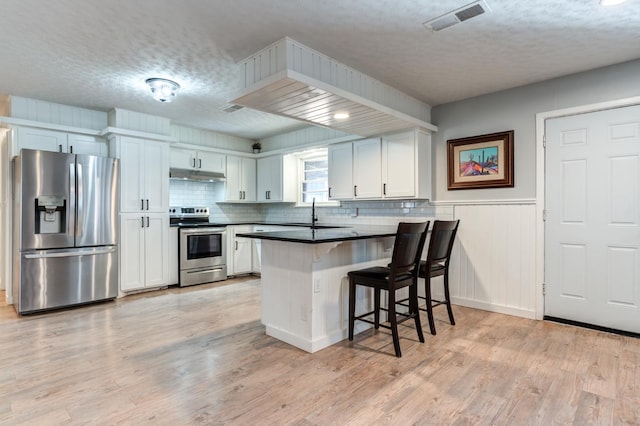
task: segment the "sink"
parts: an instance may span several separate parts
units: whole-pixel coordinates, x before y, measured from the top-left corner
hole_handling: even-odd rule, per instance
[[[318,225],[316,224],[314,228],[317,229],[326,229],[343,228],[343,226],[333,225]],[[290,223],[290,225],[293,225],[303,227],[311,228],[313,227],[311,223]]]

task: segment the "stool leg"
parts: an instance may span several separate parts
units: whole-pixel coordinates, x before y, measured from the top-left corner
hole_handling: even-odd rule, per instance
[[[454,318],[450,301],[449,285],[448,276],[448,267],[446,271],[445,269],[444,280],[444,290],[446,301],[446,305],[451,325],[455,325],[455,321]]]
[[[379,329],[380,319],[380,297],[381,289],[379,288],[374,288],[374,327],[375,329]]]
[[[388,293],[389,293],[388,309],[389,321],[393,339],[395,354],[397,357],[401,357],[401,353],[399,341],[399,337],[397,325],[397,318],[395,310],[395,289],[389,289]]]
[[[427,313],[430,329],[431,334],[436,336],[435,322],[434,324],[433,310],[431,294],[431,287],[430,276],[427,275],[425,278],[425,289],[426,305]]]
[[[355,316],[355,298],[356,294],[355,287],[355,282],[351,276],[349,279],[349,317],[348,315],[349,323],[349,327],[348,336],[349,342],[353,340]]]
[[[409,310],[410,314],[414,316],[415,324],[420,343],[421,342],[424,343],[424,338],[422,330],[421,322],[420,317],[420,312],[418,306],[418,300],[417,279],[409,288],[409,303],[410,307]]]

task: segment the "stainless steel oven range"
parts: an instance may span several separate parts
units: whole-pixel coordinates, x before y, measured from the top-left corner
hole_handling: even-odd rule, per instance
[[[222,226],[217,226],[209,224],[209,213],[208,208],[190,207],[170,207],[170,217],[172,225],[179,226],[179,255],[180,283],[181,287],[223,280],[227,279],[226,254],[226,228]]]

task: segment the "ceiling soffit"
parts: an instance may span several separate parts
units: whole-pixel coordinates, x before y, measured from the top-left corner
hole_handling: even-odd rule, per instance
[[[417,127],[436,132],[437,127],[430,124],[430,106],[387,85],[288,38],[283,38],[239,63],[240,78],[242,89],[231,102],[243,106],[366,137]],[[349,117],[345,119],[335,119],[335,113],[348,113]]]

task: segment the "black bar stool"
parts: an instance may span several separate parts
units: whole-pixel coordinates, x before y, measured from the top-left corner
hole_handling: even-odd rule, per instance
[[[391,329],[396,356],[401,358],[401,353],[397,326],[399,322],[414,318],[416,328],[420,342],[424,342],[418,307],[417,282],[420,259],[425,243],[429,222],[422,223],[400,223],[397,229],[391,263],[386,267],[373,267],[349,272],[349,340],[353,341],[353,336],[355,320],[363,321],[374,325],[375,329],[382,327]],[[356,291],[356,285],[374,288],[374,310],[355,317]],[[409,286],[408,313],[396,313],[396,290]],[[388,293],[388,308],[380,308],[380,291],[385,289]],[[380,324],[380,309],[388,311],[388,317],[389,325]],[[373,314],[375,316],[373,321],[363,318]],[[398,322],[398,314],[402,317]]]
[[[450,301],[449,282],[449,266],[452,249],[459,224],[459,220],[449,221],[442,221],[436,220],[432,229],[428,252],[426,261],[420,262],[419,277],[424,278],[425,282],[425,297],[418,296],[426,301],[426,308],[419,308],[427,312],[431,335],[436,335],[435,324],[433,314],[433,307],[441,305],[446,305],[451,325],[455,325],[455,322]],[[436,300],[431,297],[431,278],[443,275],[444,300]]]

